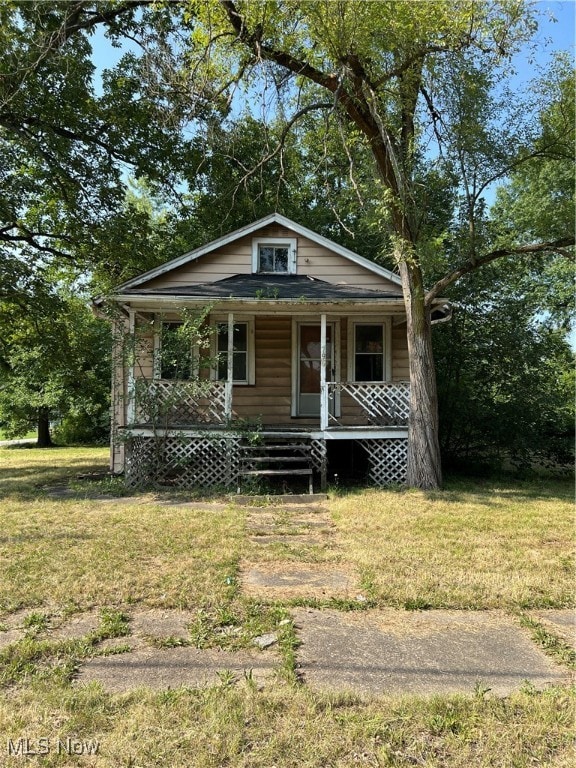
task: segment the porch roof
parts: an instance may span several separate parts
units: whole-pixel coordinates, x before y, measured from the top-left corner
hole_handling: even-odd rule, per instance
[[[318,301],[367,299],[372,300],[402,299],[402,293],[398,291],[386,291],[369,289],[342,284],[335,284],[305,275],[279,275],[239,274],[215,282],[195,283],[173,287],[150,289],[124,289],[122,296],[155,297],[169,297],[173,296],[203,299],[246,299],[271,301],[277,300],[298,300],[302,299]]]

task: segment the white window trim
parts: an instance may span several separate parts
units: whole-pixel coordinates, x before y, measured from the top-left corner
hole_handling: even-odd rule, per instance
[[[348,318],[347,341],[348,358],[347,363],[347,379],[351,382],[355,381],[356,336],[355,331],[356,325],[380,325],[384,326],[383,336],[384,338],[384,363],[383,381],[392,381],[392,348],[391,317],[368,316],[360,319]]]
[[[297,238],[278,238],[266,237],[262,238],[252,238],[252,274],[268,274],[273,275],[292,274],[296,274],[297,248]],[[287,272],[259,272],[259,247],[262,245],[284,247],[288,247],[288,268]]]
[[[247,324],[247,380],[241,381],[233,380],[233,386],[247,386],[255,384],[255,324],[253,315],[234,314],[233,319],[234,324],[239,323]],[[222,314],[216,315],[210,315],[210,325],[215,331],[218,324],[228,324],[228,315]],[[213,360],[217,360],[218,351],[217,348],[217,332],[211,333],[211,346],[210,355]],[[218,380],[218,374],[217,365],[212,365],[210,371],[210,378],[213,382]]]

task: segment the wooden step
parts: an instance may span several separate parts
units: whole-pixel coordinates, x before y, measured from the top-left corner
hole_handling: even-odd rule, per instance
[[[248,456],[240,459],[241,462],[269,463],[279,463],[283,462],[288,463],[298,463],[309,462],[309,457],[301,456],[302,457],[286,456]]]
[[[307,444],[288,444],[290,443],[282,444],[271,444],[261,443],[263,444],[245,445],[240,446],[242,451],[260,451],[269,450],[274,451],[281,450],[292,451],[299,450],[309,452],[311,447]]]
[[[262,476],[269,475],[267,476],[305,475],[313,475],[313,470],[309,468],[305,469],[293,468],[289,469],[261,470],[240,470],[238,474],[244,476]]]

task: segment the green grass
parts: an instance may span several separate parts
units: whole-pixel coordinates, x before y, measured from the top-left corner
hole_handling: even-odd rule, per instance
[[[437,493],[386,491],[368,489],[338,497],[330,506],[339,530],[343,558],[359,569],[368,596],[378,604],[410,608],[503,609],[571,606],[574,600],[573,511],[572,486],[566,482],[492,485],[488,483],[457,485]]]
[[[528,687],[504,699],[480,690],[469,696],[404,697],[396,696],[364,697],[315,693],[297,683],[297,638],[286,602],[271,604],[243,597],[237,584],[241,560],[331,562],[357,569],[368,606],[498,608],[518,616],[537,644],[567,668],[574,665],[574,653],[548,629],[522,611],[530,607],[570,605],[573,598],[573,524],[571,490],[566,484],[457,483],[440,493],[361,490],[336,494],[326,504],[334,522],[331,547],[258,545],[250,543],[245,525],[246,510],[222,498],[201,508],[166,506],[153,494],[94,502],[89,495],[106,489],[102,483],[77,483],[76,474],[106,470],[107,449],[60,449],[0,449],[0,629],[21,615],[22,639],[0,651],[0,766],[22,765],[24,758],[7,755],[8,740],[70,737],[99,741],[99,754],[90,758],[60,753],[27,757],[27,765],[52,766],[211,768],[348,768],[352,766],[434,766],[452,768],[571,766],[575,695],[569,687],[557,687],[541,692]],[[134,691],[123,695],[106,694],[97,684],[77,686],[72,680],[79,663],[96,653],[118,653],[129,648],[129,611],[144,608],[188,608],[194,615],[187,640],[169,637],[155,642],[161,648],[188,643],[198,647],[248,648],[256,634],[276,630],[283,665],[277,681],[260,691],[250,678],[237,686],[223,673],[217,685],[201,690]],[[43,633],[51,616],[99,610],[99,628],[77,640],[49,640]],[[72,483],[74,497],[51,498],[47,488]],[[118,638],[117,644],[101,652],[96,645],[107,638]]]

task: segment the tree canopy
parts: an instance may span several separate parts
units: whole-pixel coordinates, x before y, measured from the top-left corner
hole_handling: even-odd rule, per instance
[[[40,3],[11,1],[0,7],[0,36],[5,54],[0,65],[0,240],[0,296],[16,303],[53,279],[63,263],[92,277],[102,289],[274,208],[400,272],[407,312],[412,389],[409,484],[433,488],[441,482],[431,317],[432,305],[451,292],[477,315],[487,283],[474,278],[477,269],[507,257],[529,265],[512,281],[520,293],[529,279],[542,286],[564,274],[561,260],[572,253],[574,237],[571,213],[571,69],[560,59],[537,89],[512,97],[509,85],[513,55],[533,34],[538,21],[531,6],[517,1],[439,0],[433,3],[276,0],[264,3],[224,0],[153,3],[146,0]],[[92,36],[98,28],[122,51],[117,64],[97,74],[92,57]],[[553,290],[557,308],[542,298],[545,313],[562,313],[561,290]],[[488,203],[495,184],[506,181],[492,211]],[[136,194],[126,193],[129,176],[136,178]],[[469,299],[457,283],[468,274]]]

